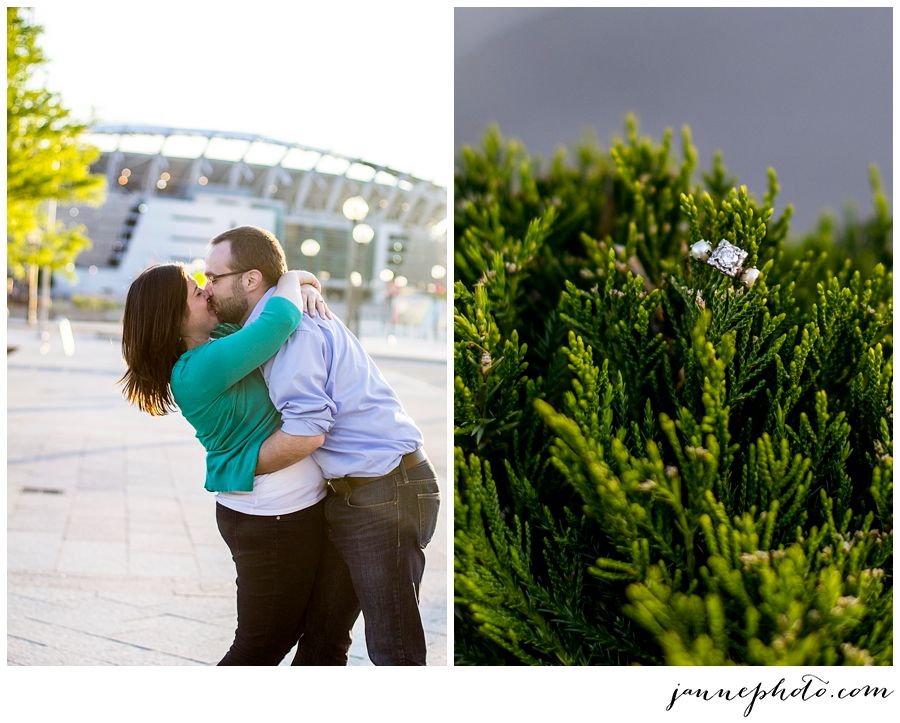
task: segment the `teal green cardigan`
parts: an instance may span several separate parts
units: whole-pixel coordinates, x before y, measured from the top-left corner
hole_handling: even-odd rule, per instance
[[[280,416],[270,400],[267,388],[258,367],[274,355],[299,324],[302,314],[294,304],[282,297],[271,297],[257,320],[241,330],[188,351],[179,358],[172,371],[170,384],[174,398],[183,415],[196,431],[196,436],[207,451],[205,488],[210,491],[251,491],[261,443],[280,425]]]

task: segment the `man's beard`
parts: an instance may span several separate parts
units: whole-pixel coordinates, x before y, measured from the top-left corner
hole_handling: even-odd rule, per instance
[[[238,284],[233,284],[232,295],[230,299],[218,301],[214,299],[213,309],[220,323],[241,323],[248,313],[249,305],[246,297]]]

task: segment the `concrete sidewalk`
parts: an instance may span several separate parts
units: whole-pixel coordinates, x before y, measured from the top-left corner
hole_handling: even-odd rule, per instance
[[[18,348],[8,356],[7,577],[7,658],[10,665],[206,665],[216,663],[232,642],[235,623],[234,566],[216,527],[213,496],[203,490],[204,454],[189,425],[178,413],[155,419],[127,405],[115,383],[123,369],[115,326],[74,322],[75,355],[66,357],[56,329],[45,339],[18,320],[9,320],[8,344]],[[421,604],[431,665],[446,665],[448,469],[446,455],[447,414],[446,365],[437,363],[433,359],[411,353],[401,363],[386,355],[379,366],[425,434],[427,450],[438,471],[444,504],[436,535],[428,549]],[[350,664],[367,666],[362,618],[355,630]]]

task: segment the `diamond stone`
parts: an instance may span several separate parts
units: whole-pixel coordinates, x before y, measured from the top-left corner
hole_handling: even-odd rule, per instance
[[[743,261],[747,258],[747,252],[732,244],[723,238],[708,260],[707,263],[713,266],[723,273],[733,277],[737,275],[741,270]]]

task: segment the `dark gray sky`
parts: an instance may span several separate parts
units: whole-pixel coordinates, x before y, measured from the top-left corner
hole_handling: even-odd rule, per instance
[[[622,134],[625,113],[637,113],[642,133],[660,140],[663,128],[673,127],[678,152],[681,126],[688,123],[700,155],[700,169],[707,169],[714,150],[722,150],[726,168],[760,198],[765,191],[767,167],[775,167],[782,188],[778,210],[787,202],[795,204],[793,231],[807,230],[826,206],[840,214],[847,201],[853,201],[864,216],[872,209],[867,166],[876,162],[889,196],[892,188],[892,10],[888,8],[848,9],[714,8],[456,8],[455,13],[455,145],[478,144],[488,123],[497,122],[504,135],[521,138],[530,150],[546,158],[561,144],[570,145],[591,127],[604,148],[614,134]]]

